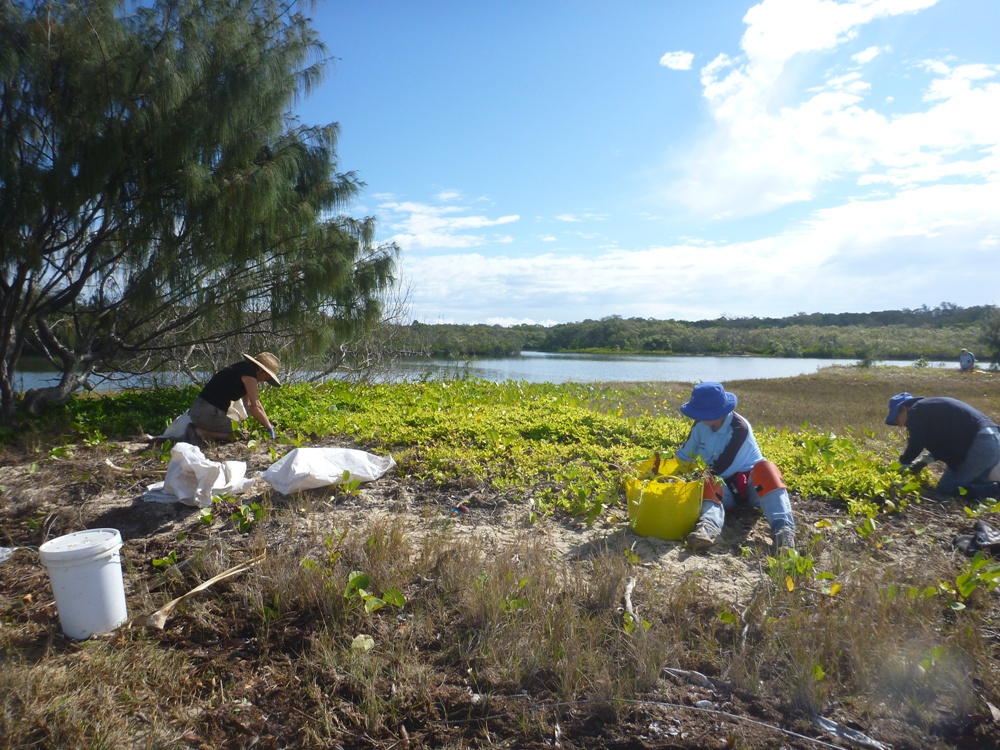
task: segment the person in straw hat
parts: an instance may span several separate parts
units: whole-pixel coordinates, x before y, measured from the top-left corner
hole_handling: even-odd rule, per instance
[[[278,375],[280,360],[271,352],[263,352],[254,357],[243,353],[243,359],[222,369],[211,378],[198,395],[189,411],[191,423],[186,435],[186,441],[197,445],[204,439],[233,441],[236,424],[227,415],[231,402],[241,399],[248,413],[267,429],[272,440],[276,438],[275,429],[259,400],[258,384],[265,381],[277,386],[281,385]]]

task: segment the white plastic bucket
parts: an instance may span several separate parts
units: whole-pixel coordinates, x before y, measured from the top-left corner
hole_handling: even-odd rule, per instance
[[[120,533],[117,529],[101,528],[74,532],[48,541],[39,547],[39,555],[49,574],[62,630],[68,636],[75,639],[86,639],[92,635],[111,632],[128,619],[120,557],[122,542]]]

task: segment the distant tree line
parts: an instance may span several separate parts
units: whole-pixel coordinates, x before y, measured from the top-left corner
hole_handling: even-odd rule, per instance
[[[980,361],[996,360],[995,352],[1000,351],[1000,315],[990,306],[962,308],[947,302],[935,308],[841,314],[801,313],[784,318],[724,318],[696,321],[661,320],[615,316],[547,327],[536,325],[499,326],[495,325],[426,324],[415,321],[398,334],[399,354],[447,357],[502,356],[526,351],[666,354],[716,354],[794,357],[848,358],[861,360],[908,359],[948,360],[957,357],[960,348],[980,349]]]

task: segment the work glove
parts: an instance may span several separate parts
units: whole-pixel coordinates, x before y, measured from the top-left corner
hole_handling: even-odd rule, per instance
[[[276,440],[276,433],[275,429],[272,424],[272,426],[271,426],[267,428],[269,433],[270,439],[272,440]]]
[[[910,466],[912,473],[918,473],[935,460],[933,456],[928,452],[924,452],[922,456],[918,460],[913,462]]]

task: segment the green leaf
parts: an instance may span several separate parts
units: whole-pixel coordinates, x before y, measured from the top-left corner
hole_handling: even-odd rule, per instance
[[[509,613],[519,610],[528,608],[530,603],[528,599],[523,597],[517,597],[509,600],[505,606],[505,610]]]
[[[374,647],[374,640],[370,635],[364,634],[356,636],[353,640],[350,649],[355,652],[366,653]]]
[[[718,614],[720,621],[727,624],[738,625],[739,619],[737,615],[728,610],[721,610]]]
[[[398,607],[402,607],[406,604],[406,599],[402,593],[395,589],[389,589],[383,593],[383,599],[388,603]]]
[[[371,581],[370,575],[360,571],[353,571],[349,576],[347,585],[344,593],[344,597],[349,599],[358,596],[360,591],[370,585]]]

